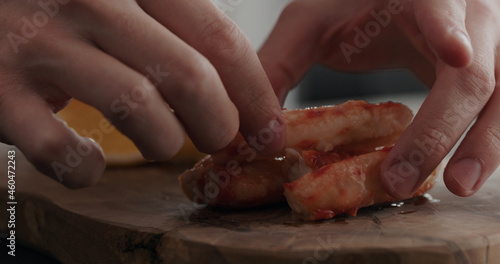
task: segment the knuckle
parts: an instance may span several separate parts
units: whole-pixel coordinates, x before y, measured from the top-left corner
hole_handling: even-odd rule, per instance
[[[13,98],[17,95],[21,95],[20,94],[19,90],[14,88],[13,89],[12,85],[7,84],[11,81],[7,81],[8,77],[4,75],[0,74],[1,79],[0,84],[2,88],[0,90],[0,110],[3,114],[8,112],[8,108],[10,105],[11,98]]]
[[[145,87],[142,85],[138,85],[133,87],[127,91],[125,91],[115,97],[113,97],[110,103],[105,103],[97,108],[111,120],[113,124],[118,124],[128,122],[129,119],[134,120],[139,120],[144,119],[153,114],[155,105],[153,102],[156,96],[154,86],[150,84]]]
[[[439,158],[440,157],[444,157],[449,151],[451,147],[453,142],[451,133],[449,129],[445,129],[449,125],[445,125],[439,129],[436,129],[430,126],[426,126],[425,128],[420,131],[420,138],[422,138],[422,142],[431,142],[432,148],[433,157]]]
[[[134,137],[134,142],[141,152],[144,157],[149,160],[164,161],[171,159],[179,153],[184,145],[185,140],[186,138],[184,132],[181,127],[171,123],[168,124],[172,127],[161,130],[161,134],[159,133],[152,133],[145,138],[143,132],[140,134],[142,138],[138,138]]]
[[[180,80],[181,84],[180,87],[171,87],[168,93],[177,100],[182,101],[193,101],[197,102],[201,100],[207,100],[214,91],[214,87],[216,87],[219,79],[217,72],[211,63],[204,57],[200,55],[199,58],[191,60],[191,63],[180,65]]]
[[[496,82],[494,73],[486,67],[487,63],[477,62],[472,66],[464,69],[465,72],[463,76],[466,85],[460,87],[461,94],[467,98],[471,97],[477,99],[478,102],[485,102],[489,99],[493,92],[495,87]]]
[[[44,12],[35,10],[26,14],[24,12],[21,20],[14,23],[10,23],[1,30],[5,33],[5,37],[0,38],[0,53],[2,56],[0,63],[12,67],[13,65],[24,66],[24,64],[32,64],[36,58],[45,57],[45,53],[52,51],[59,42],[63,36],[73,34],[69,30],[63,31],[60,23],[54,22],[54,19]],[[57,38],[57,43],[53,40]],[[41,14],[44,16],[39,16]]]
[[[261,110],[259,111],[266,112],[270,110],[267,109],[267,105],[262,104],[262,102],[268,102],[268,98],[273,96],[274,95],[270,95],[269,91],[264,89],[261,89],[256,91],[249,95],[247,100],[242,106],[245,108],[252,107],[256,107],[257,109],[255,110]]]
[[[68,2],[66,9],[68,9],[68,15],[77,14],[80,19],[80,15],[84,15],[84,23],[96,25],[95,29],[108,30],[110,29],[105,27],[111,25],[117,32],[122,34],[126,37],[131,37],[124,34],[134,33],[134,29],[137,23],[134,23],[136,15],[133,10],[137,9],[137,2],[130,0],[120,1],[121,8],[117,8],[111,1],[107,1],[103,2],[98,0],[76,0]],[[110,32],[102,32],[106,34]]]
[[[238,131],[238,127],[237,122],[231,122],[226,124],[221,127],[221,132],[217,133],[213,133],[202,140],[196,142],[197,149],[203,153],[214,153],[218,152],[224,148],[224,147],[228,146],[235,137]]]
[[[169,160],[173,158],[181,151],[183,147],[185,142],[185,138],[184,134],[173,134],[169,139],[169,143],[168,145],[169,147],[162,150],[161,149],[161,153],[156,154],[156,159],[161,160]]]
[[[186,136],[183,130],[179,127],[174,127],[167,132],[168,136],[163,137],[159,140],[154,148],[149,148],[147,152],[151,154],[151,159],[156,160],[165,161],[171,159],[176,156],[180,152],[181,152],[186,140]]]
[[[484,128],[483,133],[480,134],[484,135],[484,137],[488,145],[492,148],[495,153],[500,153],[500,122],[496,121],[495,121]]]
[[[28,151],[27,155],[30,161],[37,167],[41,167],[43,168],[50,167],[50,163],[53,161],[62,160],[66,157],[68,151],[66,150],[71,146],[67,143],[63,143],[69,141],[63,140],[65,136],[53,131],[50,133],[40,133],[37,138],[35,143],[32,149]]]
[[[128,11],[122,11],[124,12],[120,12],[113,14],[110,18],[114,23],[113,25],[117,27],[118,31],[118,33],[120,33],[125,36],[130,37],[136,37],[138,31],[136,27],[137,24],[133,23],[134,17],[133,19],[134,15],[132,12]]]
[[[123,37],[132,39],[133,38],[139,37],[137,33],[142,31],[137,28],[137,23],[134,23],[135,17],[132,11],[124,10],[122,11],[116,11],[112,12],[103,19],[107,20],[107,25],[112,25],[118,35]]]
[[[467,5],[467,4],[466,0],[457,0],[456,2],[458,5],[459,6],[464,10],[466,9]]]
[[[473,9],[474,14],[477,14],[477,18],[481,19],[484,21],[493,20],[496,16],[494,12],[495,8],[492,8],[492,1],[486,0],[475,0],[477,1],[472,1],[468,2],[467,6]]]
[[[238,56],[242,49],[249,49],[249,44],[244,35],[235,23],[225,15],[221,15],[219,16],[210,16],[202,23],[205,25],[202,29],[201,34],[201,38],[205,48],[208,52],[213,51],[218,55],[228,59],[234,59],[241,56]]]

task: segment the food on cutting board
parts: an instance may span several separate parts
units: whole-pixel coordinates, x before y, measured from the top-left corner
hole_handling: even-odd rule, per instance
[[[376,104],[370,104],[364,101],[349,101],[341,105],[283,111],[287,126],[287,137],[285,149],[273,157],[257,155],[239,134],[228,147],[220,153],[206,157],[200,161],[191,169],[184,172],[179,178],[184,193],[191,200],[197,203],[220,207],[236,208],[263,205],[287,200],[294,213],[306,220],[328,219],[343,213],[355,215],[359,208],[395,200],[382,189],[380,174],[380,166],[392,146],[412,120],[413,115],[410,109],[401,104],[391,102]],[[423,184],[415,195],[421,195],[433,186],[434,175]]]

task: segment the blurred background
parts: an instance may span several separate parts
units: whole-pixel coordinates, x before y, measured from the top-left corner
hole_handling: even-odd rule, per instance
[[[388,70],[359,74],[337,72],[316,64],[309,72],[301,82],[288,96],[284,107],[292,108],[315,105],[320,105],[326,103],[331,104],[345,101],[349,99],[362,99],[369,100],[374,97],[412,97],[416,96],[420,98],[427,94],[428,88],[419,81],[411,72],[402,69]],[[292,0],[237,0],[231,9],[223,9],[229,17],[233,19],[245,33],[256,50],[260,48],[269,34],[283,9]],[[219,0],[223,3],[232,1]],[[212,0],[216,5],[218,1]]]

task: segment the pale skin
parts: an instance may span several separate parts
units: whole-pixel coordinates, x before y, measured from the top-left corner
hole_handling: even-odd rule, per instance
[[[254,136],[271,122],[282,122],[281,108],[255,52],[241,30],[211,2],[204,0],[127,1],[73,0],[59,6],[59,10],[33,37],[22,32],[23,22],[20,18],[25,17],[33,23],[34,13],[44,10],[34,1],[0,1],[0,73],[0,141],[16,145],[39,170],[70,187],[77,188],[94,184],[101,176],[105,166],[103,154],[97,144],[72,132],[53,115],[68,103],[69,98],[74,97],[100,110],[114,125],[135,142],[146,159],[153,160],[166,160],[176,154],[182,146],[187,132],[200,151],[212,153],[224,148],[235,136],[239,129],[246,136]],[[141,87],[144,99],[130,103],[130,114],[112,110],[114,100],[127,97],[136,87]],[[282,130],[261,151],[265,153],[277,152],[282,146],[285,138]],[[149,82],[144,82],[148,67],[156,70],[158,65],[164,80],[155,87]],[[83,161],[76,164],[67,164],[68,147],[74,150],[81,148]],[[17,53],[11,41],[5,37],[10,31],[30,41],[17,45]],[[59,176],[53,166],[54,162],[71,168]]]
[[[75,134],[53,115],[73,97],[96,107],[124,133],[134,141],[146,158],[153,160],[166,160],[179,151],[186,132],[202,152],[214,153],[230,143],[239,129],[246,138],[256,135],[271,122],[283,123],[279,109],[288,92],[314,63],[321,63],[338,70],[349,71],[362,71],[406,66],[433,89],[415,119],[390,153],[382,168],[382,179],[388,192],[396,198],[408,198],[440,162],[474,119],[479,117],[452,158],[444,173],[444,179],[449,191],[461,196],[469,196],[476,192],[497,167],[500,161],[500,125],[498,115],[500,108],[500,95],[496,88],[497,58],[500,4],[493,0],[400,0],[402,11],[393,15],[390,23],[359,53],[352,54],[348,63],[339,45],[343,42],[353,44],[354,27],[363,28],[372,18],[370,11],[386,10],[389,0],[300,0],[293,2],[285,9],[271,35],[257,56],[240,30],[219,10],[207,0],[121,1],[74,0],[60,6],[60,11],[28,42],[18,46],[19,51],[15,53],[7,37],[0,40],[0,141],[16,145],[39,170],[54,178],[53,161],[65,163],[67,145],[73,148],[84,146],[92,150],[80,164],[64,177],[63,184],[73,188],[91,185],[99,179],[105,163],[101,150],[96,144]],[[0,1],[0,30],[2,37],[13,31],[21,36],[19,17],[31,18],[41,8],[34,2]],[[144,88],[145,96],[125,119],[111,109],[112,102],[138,86]],[[147,66],[154,68],[158,65],[169,76],[155,87],[144,80]],[[284,144],[285,132],[276,132],[275,139],[262,150],[263,154],[277,152]],[[398,166],[398,160],[417,168]]]
[[[500,161],[500,94],[497,81],[500,62],[497,55],[500,39],[500,2],[493,0],[398,0],[375,1],[371,0],[299,0],[293,2],[285,9],[267,42],[260,51],[259,55],[277,95],[282,101],[290,88],[296,84],[313,63],[320,63],[337,70],[350,71],[363,71],[399,67],[409,68],[432,88],[430,93],[412,123],[397,142],[382,166],[382,180],[386,190],[396,198],[408,198],[445,157],[477,116],[477,120],[450,160],[444,172],[444,182],[451,192],[460,196],[469,196],[475,193],[498,166]],[[387,10],[399,6],[400,12],[395,12],[390,23],[380,31],[360,53],[353,54],[349,63],[340,47],[342,42],[354,45],[355,27],[363,29],[370,21],[374,21],[371,11]]]

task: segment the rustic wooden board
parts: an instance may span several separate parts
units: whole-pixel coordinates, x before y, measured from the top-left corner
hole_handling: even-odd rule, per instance
[[[229,211],[209,209],[194,209],[192,204],[183,196],[177,182],[177,175],[185,168],[169,165],[150,165],[132,168],[107,170],[98,186],[76,191],[69,190],[39,174],[18,152],[17,156],[16,199],[16,235],[17,243],[23,243],[47,253],[64,263],[310,263],[478,263],[499,263],[500,252],[500,177],[492,177],[477,195],[466,199],[450,195],[441,182],[430,192],[430,196],[407,201],[399,206],[373,207],[361,210],[357,217],[342,216],[327,221],[307,223],[296,222],[286,204],[248,210]],[[0,150],[0,171],[6,176],[7,146],[1,145]],[[5,206],[7,197],[7,176],[0,180],[1,205]],[[7,232],[7,217],[3,209],[0,221],[0,232]]]

